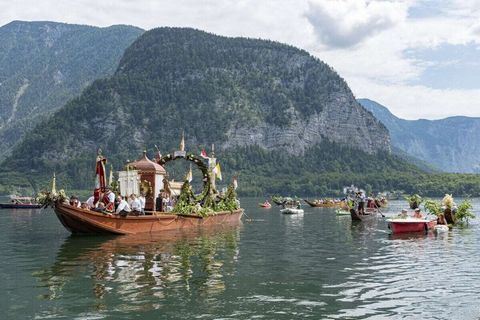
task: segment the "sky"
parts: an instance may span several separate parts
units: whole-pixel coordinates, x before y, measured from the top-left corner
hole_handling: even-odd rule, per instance
[[[164,26],[191,27],[226,36],[241,36],[273,40],[293,45],[306,50],[316,57],[332,66],[347,82],[357,98],[369,98],[386,106],[397,116],[407,119],[437,119],[455,115],[480,116],[480,0],[208,0],[14,0],[0,0],[0,26],[14,20],[37,21],[52,21],[103,26],[118,24],[128,24],[147,29]]]

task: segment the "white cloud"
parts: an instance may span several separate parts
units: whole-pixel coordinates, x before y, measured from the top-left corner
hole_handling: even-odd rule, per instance
[[[309,8],[305,15],[314,28],[315,33],[320,41],[329,47],[343,48],[353,46],[361,42],[368,37],[390,28],[401,21],[405,19],[408,7],[405,2],[395,1],[377,1],[355,0],[313,0],[309,2]]]

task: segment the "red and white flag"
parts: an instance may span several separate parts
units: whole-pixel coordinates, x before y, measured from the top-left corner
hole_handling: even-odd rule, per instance
[[[202,150],[200,154],[201,157],[205,159],[209,159],[209,158],[205,150],[206,149],[202,149]]]

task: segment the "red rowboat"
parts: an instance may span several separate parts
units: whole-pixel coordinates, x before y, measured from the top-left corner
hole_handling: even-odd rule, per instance
[[[266,204],[268,203],[266,203],[259,204],[260,207],[269,209],[270,207],[271,209],[271,204],[270,203]]]
[[[393,234],[403,233],[426,232],[434,228],[437,222],[436,219],[432,220],[422,219],[408,218],[404,219],[400,219],[387,219],[388,224],[388,228],[391,229]]]
[[[57,216],[66,229],[75,234],[118,234],[123,235],[130,234],[159,232],[169,230],[176,230],[186,228],[196,228],[205,226],[234,224],[239,222],[243,213],[243,209],[219,212],[205,217],[197,216],[155,212],[151,215],[122,217],[117,215],[107,215],[102,213],[80,208],[74,207],[68,204],[56,204],[54,209]]]

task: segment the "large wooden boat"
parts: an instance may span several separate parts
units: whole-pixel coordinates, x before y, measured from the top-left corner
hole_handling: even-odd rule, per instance
[[[223,225],[238,223],[243,213],[243,209],[232,211],[217,212],[206,217],[187,215],[153,212],[152,215],[122,217],[117,215],[108,215],[98,212],[71,206],[68,204],[56,204],[54,210],[59,220],[68,230],[74,234],[114,234],[121,235],[160,232],[168,230],[176,230],[186,228],[195,228],[203,226]]]
[[[0,203],[0,208],[7,209],[35,209],[40,208],[43,206],[42,205],[36,202],[35,198],[29,197],[22,197],[10,195],[11,202],[9,203]]]
[[[437,222],[436,219],[431,220],[427,219],[403,218],[399,218],[395,219],[387,219],[388,224],[388,228],[390,229],[393,234],[404,233],[427,232],[435,227]]]

